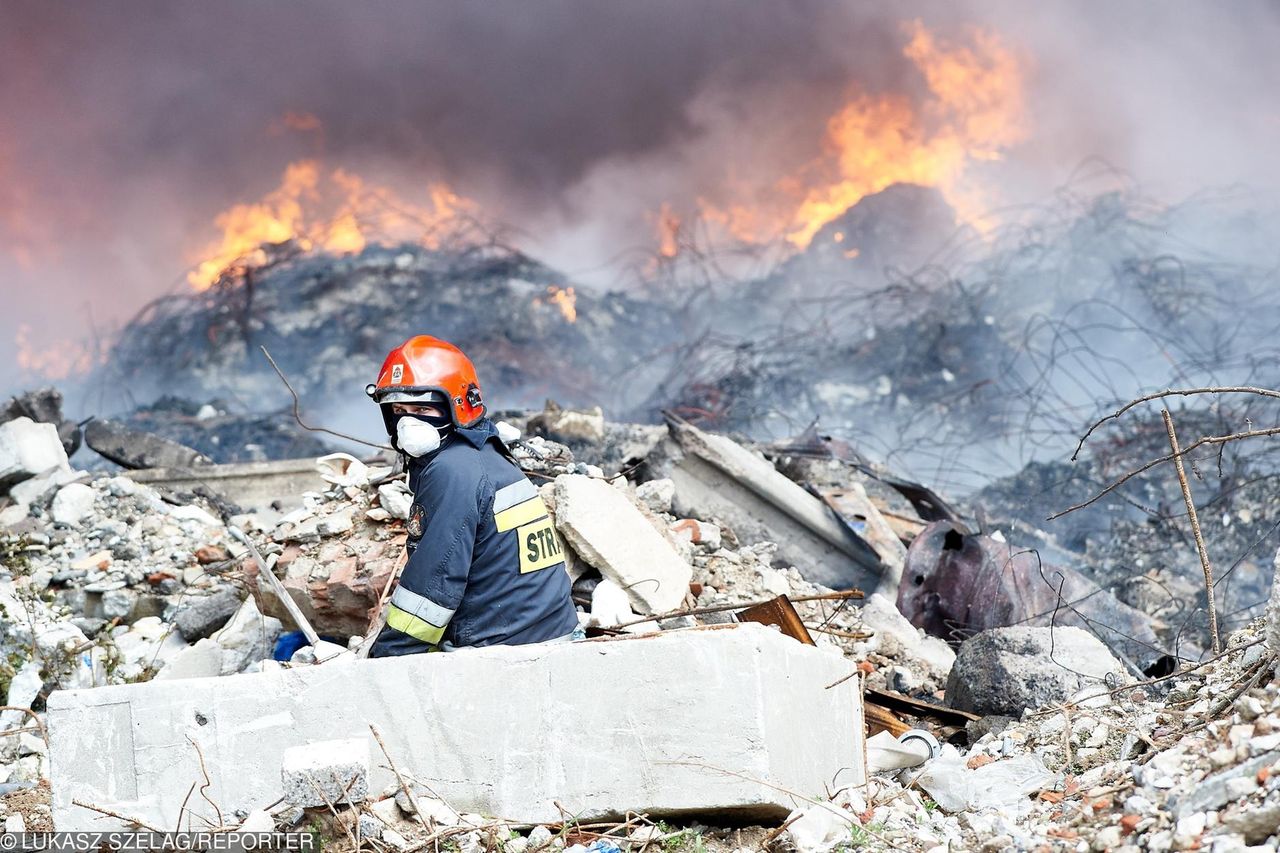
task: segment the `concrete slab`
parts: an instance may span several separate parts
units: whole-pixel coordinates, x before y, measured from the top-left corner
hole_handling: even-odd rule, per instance
[[[328,485],[317,470],[315,458],[246,463],[204,465],[193,468],[155,468],[124,471],[123,475],[137,482],[147,484],[155,488],[189,491],[198,485],[204,485],[230,501],[246,508],[268,507],[276,500],[287,506],[301,506],[303,491],[323,491]]]
[[[557,526],[576,554],[626,591],[635,610],[645,615],[672,611],[680,607],[689,591],[692,568],[666,539],[621,491],[605,481],[582,475],[571,474],[558,476],[555,481],[555,520]]]
[[[616,816],[631,810],[662,816],[715,813],[722,818],[781,819],[798,803],[785,790],[811,797],[831,788],[861,784],[863,721],[854,679],[826,689],[853,669],[852,663],[830,652],[804,646],[766,627],[753,624],[670,632],[645,637],[535,646],[497,647],[178,682],[157,682],[53,693],[47,701],[54,822],[59,830],[104,829],[113,821],[72,803],[75,798],[167,829],[177,825],[184,794],[201,775],[197,743],[212,781],[206,793],[224,812],[265,807],[281,796],[281,761],[290,747],[347,738],[367,741],[374,760],[368,789],[381,790],[393,781],[368,726],[377,725],[397,766],[426,783],[456,810],[536,823],[561,819],[555,801],[583,820]],[[213,820],[212,807],[194,797],[187,807]]]
[[[884,566],[875,551],[861,539],[826,505],[775,469],[771,462],[722,435],[705,432],[687,424],[670,422],[669,435],[650,455],[645,463],[653,476],[670,478],[675,484],[674,510],[677,515],[725,522],[744,544],[770,540],[779,544],[778,560],[795,566],[806,579],[834,588],[875,589]]]

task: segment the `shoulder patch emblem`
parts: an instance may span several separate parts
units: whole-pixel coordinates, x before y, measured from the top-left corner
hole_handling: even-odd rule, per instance
[[[409,537],[415,539],[420,538],[423,534],[424,527],[423,527],[425,512],[423,507],[415,503],[412,505],[409,517],[406,524],[406,529]]]

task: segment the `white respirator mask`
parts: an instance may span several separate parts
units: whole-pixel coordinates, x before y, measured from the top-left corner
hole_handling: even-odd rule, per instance
[[[442,442],[440,430],[431,424],[410,416],[401,416],[396,424],[397,436],[397,442],[401,450],[410,456],[417,458],[429,454],[439,448]]]

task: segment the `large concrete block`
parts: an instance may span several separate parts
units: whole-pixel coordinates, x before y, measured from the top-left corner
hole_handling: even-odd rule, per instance
[[[277,502],[290,507],[301,506],[303,492],[324,490],[328,485],[318,471],[314,456],[303,459],[276,460],[263,462],[205,465],[196,467],[156,468],[125,471],[123,476],[158,489],[168,488],[177,491],[189,491],[198,486],[209,488],[233,503],[246,508],[263,508]]]
[[[374,758],[368,790],[380,790],[393,781],[368,726],[377,725],[397,766],[427,784],[455,809],[534,823],[561,819],[556,803],[583,819],[605,818],[633,810],[658,816],[707,813],[746,819],[783,818],[797,803],[786,791],[806,797],[862,781],[862,717],[854,679],[827,689],[853,669],[849,661],[755,624],[671,632],[635,638],[485,649],[343,663],[257,674],[54,692],[47,701],[54,821],[61,830],[104,828],[100,815],[71,803],[76,798],[166,828],[176,826],[185,793],[202,776],[197,744],[212,782],[206,792],[224,811],[265,807],[281,797],[281,761],[290,747],[342,739],[366,740]],[[203,798],[193,798],[187,809],[212,812]]]

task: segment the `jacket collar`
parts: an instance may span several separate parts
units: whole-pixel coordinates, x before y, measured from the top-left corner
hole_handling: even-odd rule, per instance
[[[466,440],[479,450],[491,439],[497,439],[497,429],[488,418],[482,418],[475,426],[468,428],[455,428],[456,435]]]

